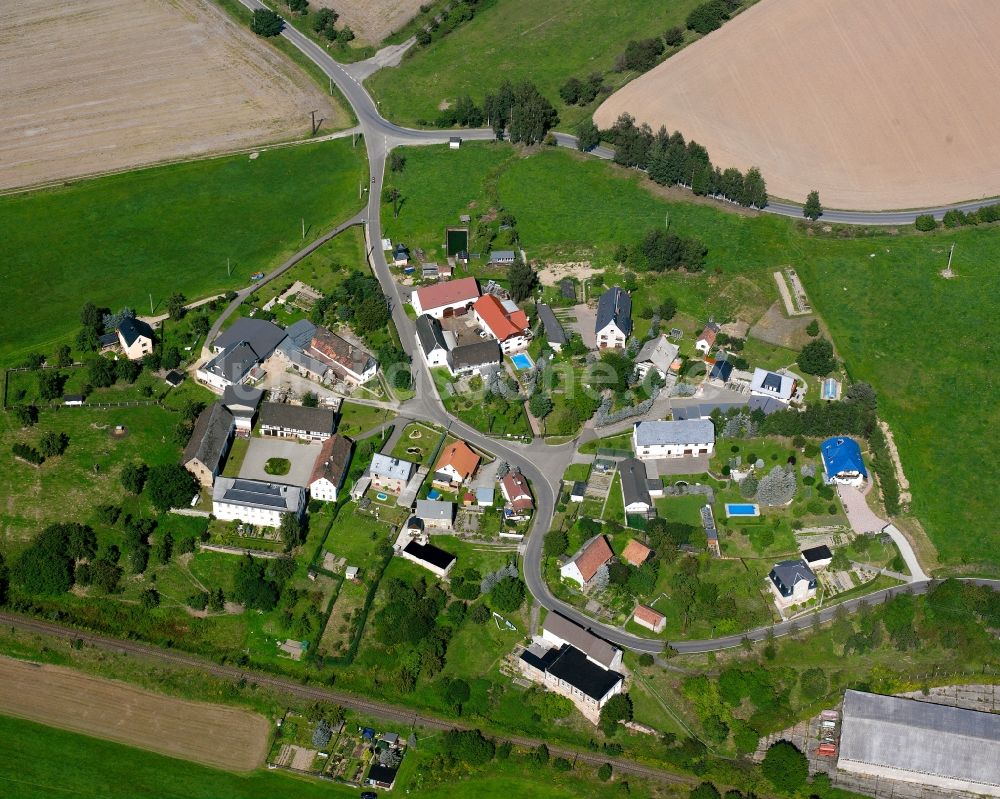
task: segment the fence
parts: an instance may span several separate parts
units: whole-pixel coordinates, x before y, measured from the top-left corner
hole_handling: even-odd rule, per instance
[[[268,550],[258,550],[245,547],[230,545],[199,543],[199,550],[226,554],[243,555],[247,554],[253,557],[269,559],[284,559],[289,557],[287,554]]]

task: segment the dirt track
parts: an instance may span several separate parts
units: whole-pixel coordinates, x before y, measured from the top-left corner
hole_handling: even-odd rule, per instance
[[[249,771],[262,765],[267,751],[269,725],[264,716],[226,706],[187,701],[153,693],[124,683],[100,679],[73,670],[47,665],[41,666],[0,656],[0,713],[89,735],[232,771]]]
[[[705,145],[720,166],[760,166],[772,195],[800,201],[814,188],[828,207],[867,210],[914,208],[1000,194],[1000,139],[994,134],[1000,119],[1000,56],[1000,4],[993,0],[765,0],[612,95],[594,114],[599,127],[606,128],[625,110],[655,129],[663,125]]]
[[[205,0],[21,0],[6,7],[5,25],[0,30],[0,74],[3,78],[0,124],[0,189],[9,188],[309,135],[309,110],[318,109],[326,132],[345,123],[347,118],[297,67]]]
[[[422,0],[313,0],[312,6],[334,8],[339,14],[338,26],[344,24],[350,27],[359,39],[370,44],[377,45],[387,36],[398,30],[418,13]]]

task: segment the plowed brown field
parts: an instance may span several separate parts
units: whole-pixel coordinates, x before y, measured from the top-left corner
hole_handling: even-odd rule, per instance
[[[718,166],[760,167],[772,195],[800,201],[814,188],[827,207],[866,210],[924,207],[1000,194],[1000,91],[1000,1],[984,0],[764,0],[615,93],[596,111],[595,120],[604,129],[624,111],[657,129],[661,124],[705,145]]]
[[[0,656],[0,713],[33,721],[232,771],[249,771],[262,765],[267,751],[270,724],[263,716],[231,707],[183,700],[157,694],[123,683],[102,679],[61,667],[29,663]]]
[[[0,189],[33,184],[184,157],[236,149],[270,141],[308,135],[311,109],[327,120],[324,131],[345,123],[346,115],[292,63],[205,0],[19,0],[4,8],[4,24],[0,30]]]

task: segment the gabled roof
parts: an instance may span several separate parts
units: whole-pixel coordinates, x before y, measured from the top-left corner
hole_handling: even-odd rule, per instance
[[[225,349],[241,342],[246,342],[257,356],[258,360],[262,361],[266,359],[286,336],[286,332],[271,322],[266,320],[244,317],[239,319],[216,338],[212,345],[216,349]]]
[[[151,340],[155,336],[151,326],[142,320],[134,318],[124,318],[119,325],[118,330],[126,346],[131,346],[141,335]]]
[[[653,504],[647,485],[647,475],[644,463],[634,458],[629,458],[620,462],[618,467],[620,476],[624,503],[626,507],[635,503],[642,503],[649,507]]]
[[[615,646],[555,612],[550,612],[546,617],[543,624],[543,630],[581,651],[589,658],[602,666],[606,669],[611,667],[619,651]]]
[[[453,369],[457,369],[476,367],[492,364],[499,364],[503,360],[499,344],[496,340],[486,340],[471,344],[458,346],[451,350],[448,355],[448,361]]]
[[[440,322],[436,319],[426,314],[422,314],[416,321],[416,332],[421,348],[426,356],[437,349],[448,350]]]
[[[650,548],[635,539],[631,539],[622,552],[621,557],[632,565],[637,567],[642,565],[648,558],[652,552]]]
[[[546,671],[553,676],[568,683],[595,701],[600,701],[617,685],[623,680],[623,675],[615,671],[604,669],[590,661],[584,653],[573,646],[566,645],[560,649],[559,656],[548,665]]]
[[[500,481],[502,491],[511,503],[514,510],[522,510],[534,508],[529,487],[527,481],[523,475],[518,472],[509,471]]]
[[[332,434],[335,426],[335,414],[332,409],[268,402],[261,405],[260,416],[261,425],[297,430],[301,430],[312,433]]]
[[[435,500],[421,499],[416,501],[415,516],[424,520],[434,519],[451,521],[454,516],[454,503],[440,500]]]
[[[833,553],[826,544],[814,547],[800,551],[804,561],[808,564],[814,563],[818,561],[832,559]]]
[[[658,625],[661,621],[665,620],[665,616],[654,609],[642,604],[638,604],[634,610],[634,617],[654,626]]]
[[[613,556],[613,552],[605,537],[601,533],[590,540],[573,559],[582,576],[584,582],[589,582],[601,566],[608,562]]]
[[[587,481],[574,481],[571,488],[571,496],[584,496],[587,486]]]
[[[223,393],[221,403],[235,416],[253,416],[261,402],[263,395],[263,390],[241,385],[239,386],[231,385],[226,387]]]
[[[342,337],[323,327],[317,327],[310,343],[306,350],[306,354],[328,364],[333,370],[342,372],[346,370],[354,375],[361,375],[376,365],[374,357],[367,351],[354,345]]]
[[[334,435],[324,441],[318,454],[309,480],[309,486],[321,479],[325,479],[338,488],[342,485],[348,471],[353,443],[352,439],[339,435]]]
[[[734,368],[732,363],[725,359],[719,359],[714,364],[709,374],[709,379],[719,380],[726,383],[730,378]]]
[[[711,321],[709,321],[705,326],[700,335],[697,341],[705,341],[710,346],[715,343],[720,327],[719,325]]]
[[[830,478],[842,473],[858,472],[867,478],[867,473],[859,445],[853,439],[845,437],[832,437],[822,442],[820,448],[825,472]]]
[[[421,288],[414,293],[419,302],[420,308],[424,312],[440,307],[462,302],[472,302],[480,296],[478,284],[474,277],[467,277],[462,279],[448,281]]]
[[[218,477],[215,481],[213,492],[213,501],[249,507],[282,512],[297,512],[301,505],[303,489],[296,486],[239,478]]]
[[[786,410],[787,406],[775,398],[771,397],[752,396],[748,399],[746,407],[751,411],[760,409],[766,416],[781,410]]]
[[[596,316],[595,331],[599,332],[609,324],[613,322],[624,335],[628,336],[632,331],[631,308],[631,297],[620,287],[614,286],[605,291],[600,298]]]
[[[480,461],[480,456],[473,451],[464,441],[456,441],[445,447],[434,469],[438,471],[448,466],[452,467],[463,480],[467,480],[475,471]]]
[[[676,445],[701,444],[715,442],[715,430],[714,425],[710,420],[694,419],[685,420],[665,421],[655,420],[639,422],[634,425],[635,438],[637,446]]]
[[[660,371],[666,373],[669,369],[671,364],[677,356],[679,349],[677,345],[669,341],[665,335],[661,335],[655,338],[645,342],[634,359],[637,364],[649,362]]]
[[[805,562],[800,559],[782,561],[774,565],[771,573],[779,578],[783,585],[789,589],[793,589],[796,584],[803,580],[810,582],[814,581],[816,577],[815,573],[807,566]]]
[[[223,456],[229,441],[229,436],[234,426],[233,416],[221,403],[216,402],[204,409],[198,417],[183,455],[184,464],[196,458],[213,473],[221,470]]]
[[[546,336],[546,340],[551,344],[564,345],[568,343],[568,338],[562,326],[549,305],[540,303],[536,304],[536,312],[543,324]]]
[[[396,478],[404,480],[408,480],[416,469],[416,464],[405,460],[388,456],[377,452],[373,457],[370,465],[369,472],[371,474],[389,478]]]
[[[422,544],[411,540],[403,549],[404,552],[439,569],[446,569],[456,560],[456,556],[431,544]]]
[[[285,329],[286,335],[290,342],[300,349],[303,349],[308,346],[316,330],[316,325],[307,319],[300,319]]]
[[[475,303],[473,308],[493,334],[500,341],[504,341],[514,336],[523,334],[529,327],[528,319],[525,313],[519,309],[509,310],[495,295],[489,294],[480,297]]]
[[[204,371],[214,374],[231,382],[239,382],[259,361],[258,355],[250,345],[244,342],[239,342],[226,348],[202,368]]]

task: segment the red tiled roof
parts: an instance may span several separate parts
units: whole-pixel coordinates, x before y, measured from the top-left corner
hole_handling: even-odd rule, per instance
[[[325,477],[339,488],[342,484],[350,461],[351,451],[353,442],[348,438],[336,434],[325,440],[316,459],[309,481],[310,486],[313,482]]]
[[[456,441],[445,448],[435,467],[434,471],[440,471],[443,467],[452,466],[463,480],[468,479],[474,472],[480,461],[480,457],[463,441]]]
[[[528,327],[528,320],[526,314],[520,310],[509,312],[505,309],[498,298],[489,294],[479,298],[473,306],[474,310],[499,341],[504,341],[509,338],[523,333]]]
[[[717,335],[717,331],[710,327],[706,327],[702,332],[698,340],[704,340],[710,345],[715,343]]]
[[[654,627],[666,618],[664,615],[647,606],[639,604],[636,607],[633,614],[635,618],[641,620]]]
[[[599,535],[587,546],[575,561],[584,581],[588,582],[602,565],[612,558],[613,553],[604,535]]]
[[[533,507],[530,499],[531,495],[525,478],[519,473],[513,472],[509,472],[500,480],[503,492],[508,501],[515,502],[517,497],[524,495],[528,498],[520,501],[529,503],[525,507]]]
[[[418,289],[415,293],[423,312],[443,306],[467,300],[472,301],[479,297],[479,290],[477,280],[472,277],[463,278],[444,282]]]
[[[623,550],[621,557],[632,565],[637,567],[642,565],[647,559],[651,553],[651,549],[635,539],[631,539]]]

